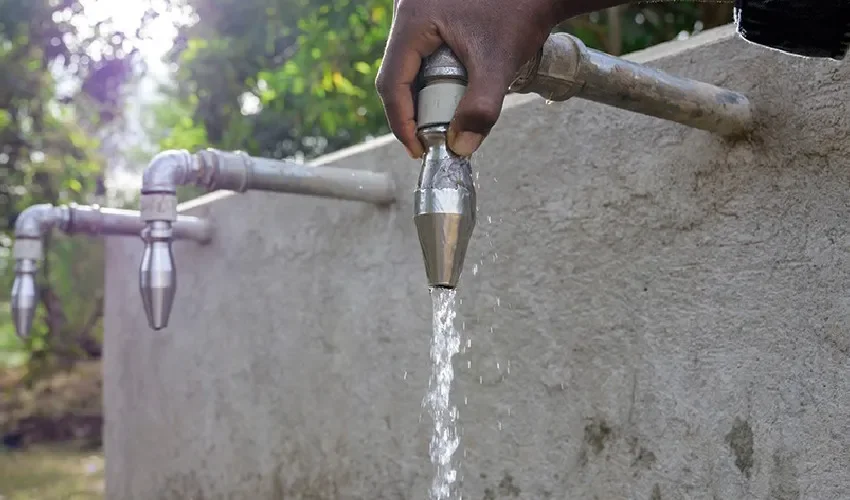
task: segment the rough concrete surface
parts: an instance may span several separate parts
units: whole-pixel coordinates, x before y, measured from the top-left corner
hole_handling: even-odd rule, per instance
[[[746,93],[758,105],[759,132],[747,141],[732,144],[701,131],[579,100],[547,106],[541,98],[514,97],[478,158],[480,217],[461,282],[458,324],[472,345],[457,361],[459,405],[464,425],[463,499],[718,499],[825,500],[850,498],[850,251],[850,114],[850,69],[838,62],[805,60],[749,45],[727,28],[634,57],[648,64]],[[108,241],[105,379],[107,490],[110,500],[425,499],[431,475],[427,454],[430,425],[421,405],[429,373],[430,302],[410,208],[418,167],[393,140],[384,139],[325,160],[340,165],[396,172],[402,201],[388,210],[365,204],[261,193],[209,197],[191,205],[190,213],[210,215],[219,231],[212,245],[176,244],[179,290],[169,329],[149,331],[135,281],[142,245],[129,238]]]

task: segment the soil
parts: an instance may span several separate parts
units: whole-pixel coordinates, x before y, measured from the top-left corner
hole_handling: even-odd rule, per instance
[[[99,448],[102,442],[102,382],[100,362],[91,361],[77,363],[72,369],[63,371],[41,379],[28,385],[23,371],[0,372],[0,449],[22,449],[35,445],[74,442],[90,448]]]

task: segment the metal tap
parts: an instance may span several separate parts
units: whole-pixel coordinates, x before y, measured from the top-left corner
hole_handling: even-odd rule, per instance
[[[38,263],[43,257],[43,236],[52,229],[57,228],[68,234],[87,234],[91,236],[105,235],[139,236],[145,226],[140,217],[140,212],[136,211],[70,204],[61,206],[55,206],[48,204],[32,205],[18,215],[15,226],[15,239],[13,247],[13,255],[16,260],[14,280],[11,297],[11,309],[14,326],[19,337],[24,338],[28,336],[33,323],[34,313],[39,300],[36,278]],[[211,240],[213,231],[209,221],[195,217],[181,215],[177,219],[174,229],[175,236],[179,239],[189,239],[204,244]]]
[[[193,185],[204,187],[207,191],[226,190],[242,193],[250,190],[309,195],[335,199],[367,202],[382,206],[392,204],[396,197],[396,185],[391,175],[386,173],[318,165],[306,165],[290,161],[253,157],[241,152],[229,152],[207,149],[194,153],[183,151],[165,151],[155,156],[143,173],[140,203],[141,219],[146,227],[143,236],[145,247],[139,270],[140,291],[144,308],[151,328],[157,330],[167,327],[177,288],[177,274],[172,249],[173,234],[172,224],[177,218],[177,186]]]
[[[470,159],[458,156],[448,148],[446,137],[448,126],[467,87],[467,75],[466,70],[448,46],[444,45],[424,60],[420,72],[421,89],[418,95],[417,121],[418,127],[417,134],[425,149],[421,170],[414,196],[414,221],[422,249],[428,283],[432,287],[456,288],[460,278],[469,242],[476,223],[476,196]]]
[[[672,121],[732,138],[745,136],[753,127],[752,107],[745,95],[702,82],[674,76],[653,68],[608,55],[588,48],[576,37],[561,32],[550,36],[538,53],[520,69],[509,89],[512,93],[535,93],[549,100],[562,101],[578,97],[627,110]],[[456,156],[446,145],[447,127],[466,88],[467,72],[450,48],[444,45],[423,61],[419,76],[420,87],[417,112],[418,136],[426,149],[415,197],[415,222],[422,249],[429,286],[456,288],[461,272],[468,244],[476,222],[476,196],[469,159]]]

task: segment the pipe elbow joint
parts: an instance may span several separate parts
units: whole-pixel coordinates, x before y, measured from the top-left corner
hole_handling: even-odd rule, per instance
[[[176,194],[177,186],[189,183],[192,175],[197,169],[197,162],[194,156],[185,150],[169,150],[158,153],[143,171],[141,194],[159,193],[168,194]]]
[[[37,204],[27,208],[18,215],[15,225],[15,238],[19,238],[38,239],[42,238],[46,231],[61,223],[63,218],[62,209],[49,204]]]
[[[177,186],[189,184],[198,171],[200,167],[197,157],[184,150],[169,150],[158,153],[143,171],[140,205],[141,218],[146,222],[157,221],[163,221],[174,222],[177,217]]]

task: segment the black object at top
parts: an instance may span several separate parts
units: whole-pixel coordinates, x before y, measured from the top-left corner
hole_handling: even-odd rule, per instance
[[[841,60],[847,55],[850,44],[850,0],[735,0],[735,21],[738,32],[744,39],[754,43],[796,55]]]

